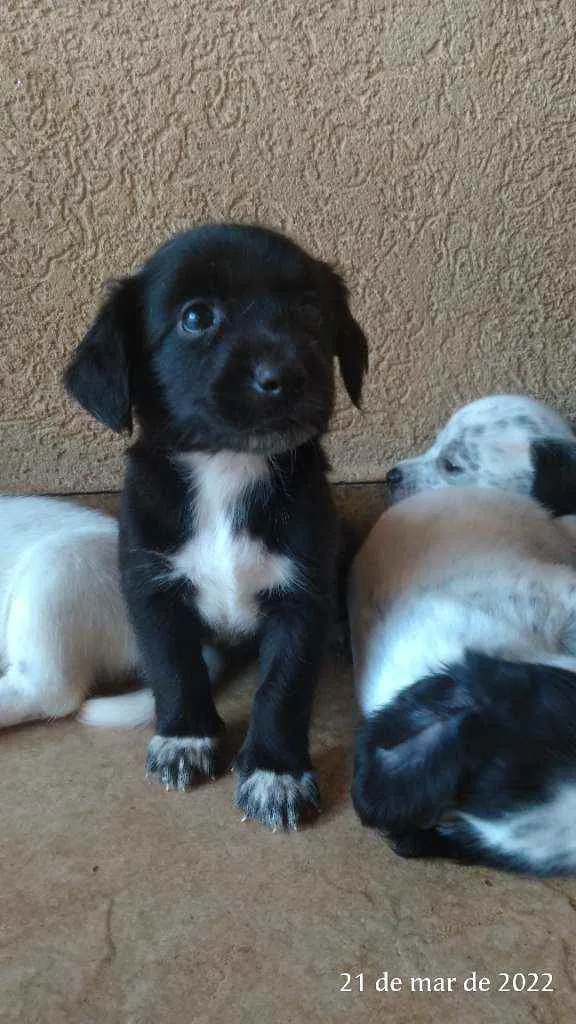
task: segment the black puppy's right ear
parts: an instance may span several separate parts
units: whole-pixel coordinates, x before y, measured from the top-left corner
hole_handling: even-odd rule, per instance
[[[64,375],[64,382],[67,392],[88,412],[104,425],[119,433],[125,431],[132,432],[131,362],[139,330],[139,315],[136,278],[130,277],[111,284],[109,293],[93,324],[75,351]]]
[[[534,476],[531,491],[532,496],[544,506],[555,516],[576,514],[576,441],[569,441],[548,439],[534,441],[531,446],[532,463]]]

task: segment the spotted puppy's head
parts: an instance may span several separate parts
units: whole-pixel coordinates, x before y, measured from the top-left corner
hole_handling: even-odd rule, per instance
[[[525,396],[495,395],[480,399],[458,410],[439,433],[431,447],[422,455],[398,463],[386,477],[393,503],[424,490],[452,486],[482,486],[533,495],[558,515],[576,512],[576,438],[567,421],[545,404]]]
[[[157,446],[171,450],[230,450],[274,454],[297,446],[325,431],[333,407],[335,358],[351,401],[358,405],[367,363],[367,343],[350,311],[344,283],[332,269],[283,236],[259,227],[228,224],[206,226],[175,236],[150,257],[137,273],[114,284],[90,330],[75,352],[64,379],[68,390],[90,414],[117,432],[131,430],[134,416],[143,434]]]

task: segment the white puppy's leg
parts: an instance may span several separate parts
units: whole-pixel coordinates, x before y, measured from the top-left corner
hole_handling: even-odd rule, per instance
[[[33,598],[34,581],[28,571],[24,574],[12,596],[6,626],[6,672],[0,679],[0,726],[5,727],[36,719],[67,716],[79,708],[90,683],[88,679],[72,672],[68,638],[58,635],[59,623],[62,619],[59,603],[58,581],[53,575],[51,583],[56,583],[56,592],[50,587],[44,587],[41,601]]]
[[[36,666],[22,662],[9,667],[8,671],[0,678],[0,727],[7,727],[39,719],[63,717],[76,711],[81,702],[56,679],[43,672],[35,674]]]
[[[121,597],[116,563],[117,541],[114,529],[99,526],[97,530],[50,538],[29,547],[13,568],[6,596],[3,659],[7,669],[0,679],[0,727],[36,719],[63,717],[78,710],[97,678],[119,678],[135,665],[134,642]]]

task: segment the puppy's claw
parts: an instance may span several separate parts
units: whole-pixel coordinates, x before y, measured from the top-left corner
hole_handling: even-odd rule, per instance
[[[287,830],[292,831],[298,831],[298,819],[296,809],[292,805],[288,807],[287,814]]]

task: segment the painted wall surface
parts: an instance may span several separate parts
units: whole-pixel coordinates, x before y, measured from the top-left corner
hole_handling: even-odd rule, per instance
[[[283,229],[346,273],[355,311],[371,339],[371,367],[363,414],[354,413],[341,393],[329,445],[336,480],[378,480],[395,457],[423,445],[454,406],[493,390],[528,391],[576,412],[575,292],[576,158],[576,10],[573,0],[261,0],[162,0],[4,0],[2,9],[1,132],[1,231],[0,488],[73,492],[114,488],[120,483],[123,442],[96,425],[63,396],[59,380],[64,361],[90,321],[104,280],[125,273],[171,232],[201,221],[226,218],[262,222]]]

